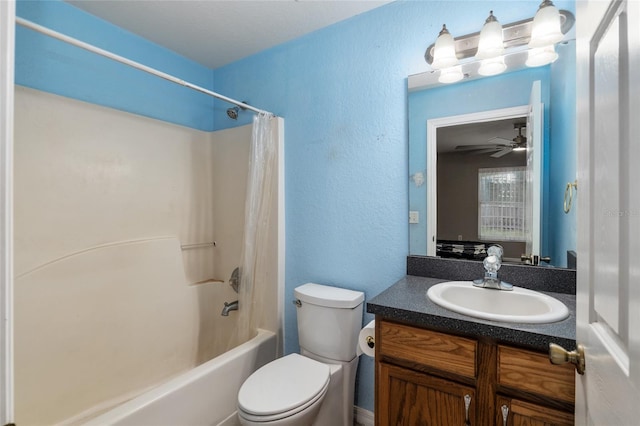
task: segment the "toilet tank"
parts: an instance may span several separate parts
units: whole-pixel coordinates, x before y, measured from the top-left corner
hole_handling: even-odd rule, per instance
[[[356,348],[362,320],[364,293],[330,286],[308,283],[294,289],[295,300],[297,307],[297,319],[299,343],[301,348],[319,356],[339,361],[351,361],[356,355]]]

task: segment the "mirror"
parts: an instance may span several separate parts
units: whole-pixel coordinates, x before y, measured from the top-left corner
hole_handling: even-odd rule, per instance
[[[503,243],[500,239],[481,239],[469,229],[478,230],[478,199],[466,205],[462,204],[456,209],[474,210],[464,230],[442,229],[439,218],[454,216],[456,207],[442,208],[447,202],[439,197],[443,186],[438,181],[439,191],[427,191],[427,180],[430,172],[427,157],[428,138],[427,123],[431,121],[445,122],[454,116],[480,114],[495,110],[518,109],[528,104],[533,82],[540,81],[543,112],[541,179],[536,189],[540,194],[540,206],[537,212],[540,216],[540,255],[550,257],[550,263],[540,262],[542,266],[568,267],[568,251],[575,251],[576,237],[575,207],[564,213],[564,200],[566,185],[576,180],[575,75],[575,41],[570,41],[558,46],[559,59],[549,66],[519,70],[497,76],[426,88],[409,87],[408,99],[409,123],[409,230],[410,242],[409,253],[413,255],[429,255],[428,246],[442,240],[457,245],[456,252],[461,248],[455,241]],[[477,197],[477,168],[499,168],[500,158],[488,157],[495,162],[483,161],[484,166],[470,165],[466,172],[476,177],[475,193],[465,194],[450,187],[448,193],[460,197]],[[488,139],[479,128],[466,129],[474,143],[485,143]],[[512,126],[510,132],[494,130],[496,137],[513,140],[517,135]],[[429,241],[428,227],[442,233]],[[429,216],[429,205],[438,205],[438,214]],[[455,166],[443,163],[442,167],[450,171]],[[411,76],[408,81],[420,81]],[[472,142],[461,142],[456,145],[464,145]],[[503,157],[515,156],[513,152]],[[467,163],[476,163],[467,158]],[[515,125],[512,120],[507,126]]]
[[[434,229],[438,244],[429,244],[427,254],[448,257],[461,257],[473,259],[481,256],[476,250],[477,242],[498,243],[504,248],[503,262],[519,262],[521,254],[526,253],[525,212],[525,175],[527,163],[526,148],[512,147],[518,134],[525,130],[527,118],[525,114],[512,118],[437,127],[436,152],[437,173],[436,185],[437,201],[435,205],[437,211]],[[510,217],[504,228],[497,222],[495,209]],[[485,198],[498,196],[502,192],[506,193],[498,206]],[[485,212],[485,226],[479,230],[479,208]],[[487,182],[482,188],[486,191],[480,191],[479,180]],[[435,212],[428,206],[428,218]],[[479,196],[483,196],[483,207],[480,206]],[[526,145],[526,137],[521,138]],[[460,254],[460,246],[465,250]]]

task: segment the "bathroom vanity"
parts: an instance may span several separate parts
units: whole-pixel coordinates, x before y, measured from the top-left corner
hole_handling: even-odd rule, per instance
[[[561,321],[545,324],[505,323],[474,318],[444,309],[430,301],[426,295],[431,286],[449,279],[469,279],[483,270],[474,262],[443,260],[417,260],[419,268],[408,267],[408,272],[436,277],[409,275],[369,301],[366,310],[376,315],[376,425],[573,425],[575,368],[571,365],[552,365],[548,358],[548,343],[556,343],[570,350],[575,349],[575,271],[560,270],[551,272],[532,267],[507,268],[506,274],[516,286],[523,282],[562,301],[570,310],[569,318]],[[557,293],[557,288],[568,292]]]

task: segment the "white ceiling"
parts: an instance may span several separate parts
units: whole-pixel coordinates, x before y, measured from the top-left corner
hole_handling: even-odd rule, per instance
[[[105,20],[210,68],[215,69],[238,60],[383,5],[391,1],[364,0],[156,0],[152,1],[130,0],[66,0],[71,4]]]

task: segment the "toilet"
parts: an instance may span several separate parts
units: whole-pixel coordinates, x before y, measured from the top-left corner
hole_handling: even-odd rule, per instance
[[[356,350],[362,318],[364,296],[361,292],[323,285],[308,283],[294,289],[300,350],[300,354],[290,354],[269,363],[257,370],[244,382],[239,391],[237,404],[239,421],[242,425],[281,426],[349,426],[353,424],[353,406],[356,371],[359,359]]]

